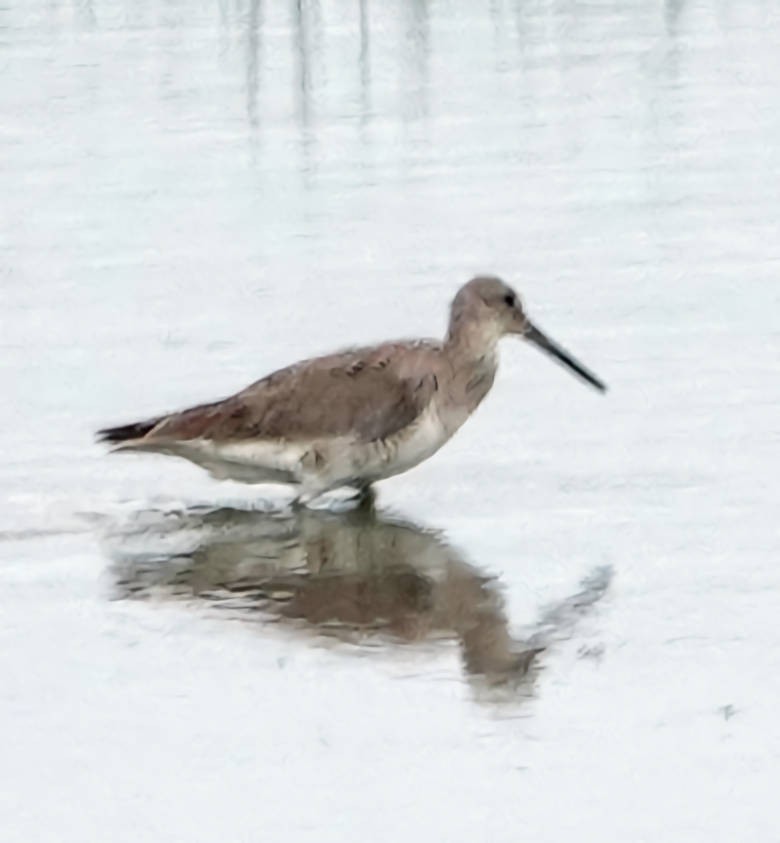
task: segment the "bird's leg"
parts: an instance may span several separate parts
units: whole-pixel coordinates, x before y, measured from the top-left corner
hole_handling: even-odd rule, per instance
[[[352,493],[341,501],[354,502],[357,508],[372,509],[375,502],[376,494],[373,487],[369,482],[349,487]],[[291,505],[294,510],[304,508],[334,487],[321,488],[303,485]]]
[[[373,508],[376,498],[376,494],[373,486],[369,482],[355,487],[353,495],[348,499],[355,501],[358,507],[368,509]]]
[[[291,505],[294,510],[297,510],[305,508],[318,497],[320,493],[309,490],[302,489],[293,500]]]

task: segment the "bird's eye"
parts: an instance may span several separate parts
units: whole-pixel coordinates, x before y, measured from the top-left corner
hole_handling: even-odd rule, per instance
[[[511,293],[507,293],[503,300],[505,304],[511,308],[515,307],[516,301],[515,295]]]

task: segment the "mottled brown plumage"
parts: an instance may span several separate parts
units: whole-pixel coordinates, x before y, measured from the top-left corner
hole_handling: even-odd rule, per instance
[[[164,417],[152,429],[152,435],[185,439],[204,437],[218,441],[264,438],[284,439],[290,441],[315,437],[355,434],[358,440],[367,442],[392,435],[411,423],[427,405],[436,387],[436,378],[431,373],[402,371],[398,364],[401,345],[391,343],[376,347],[357,349],[303,361],[269,375],[223,401],[202,405]]]

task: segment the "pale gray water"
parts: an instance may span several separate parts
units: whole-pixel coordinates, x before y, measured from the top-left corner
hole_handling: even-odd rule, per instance
[[[775,840],[780,819],[773,787],[780,751],[774,713],[778,696],[778,383],[780,272],[780,8],[774,2],[551,2],[88,2],[24,1],[0,7],[0,389],[0,730],[0,810],[4,841],[342,840]],[[367,634],[363,646],[315,636],[293,624],[233,623],[198,602],[130,601],[116,599],[116,538],[131,559],[198,559],[213,540],[186,521],[197,504],[245,507],[258,501],[257,489],[215,484],[188,465],[152,458],[107,458],[91,442],[92,429],[226,394],[285,362],[347,343],[442,332],[447,302],[461,281],[485,269],[518,284],[537,322],[611,384],[602,399],[528,348],[506,340],[498,384],[475,418],[430,462],[379,487],[380,518],[398,513],[416,543],[437,529],[476,587],[487,574],[485,604],[507,641],[531,640],[596,570],[612,570],[610,588],[544,653],[533,681],[493,689],[470,678],[457,612],[435,616],[437,586],[403,584],[404,632],[420,630],[418,645]],[[154,525],[181,518],[169,547]],[[150,511],[154,530],[136,535]]]

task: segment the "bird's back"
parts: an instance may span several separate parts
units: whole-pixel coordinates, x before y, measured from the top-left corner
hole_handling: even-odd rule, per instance
[[[436,371],[441,345],[432,341],[386,343],[382,345],[348,350],[306,360],[276,371],[226,399],[199,405],[174,413],[99,431],[102,441],[126,447],[142,443],[204,439],[218,442],[256,440],[276,440],[297,441],[348,436],[366,442],[391,436],[410,424],[427,406],[438,386]]]

